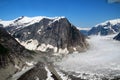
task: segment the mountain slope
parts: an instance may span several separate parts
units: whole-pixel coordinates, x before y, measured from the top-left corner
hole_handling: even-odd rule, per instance
[[[88,31],[88,35],[99,35],[97,34],[102,35],[107,35],[116,33],[120,31],[120,19],[116,19],[112,20],[109,20],[102,23],[98,24],[90,30]]]
[[[1,27],[0,28],[0,80],[6,80],[7,77],[8,79],[8,77],[16,72],[17,72],[24,66],[26,61],[28,60],[26,59],[30,60],[27,58],[32,58],[29,51],[27,50],[16,41],[11,35],[6,32],[6,30]]]
[[[120,41],[120,33],[117,34],[119,35],[116,35],[113,39]]]
[[[30,18],[26,21],[31,21],[29,20],[34,19],[34,24],[33,22],[29,22],[30,25],[26,24],[22,25],[23,24],[22,19],[23,21],[24,17],[21,19],[17,19],[17,23],[18,22],[21,24],[18,24],[21,26],[11,24],[15,26],[8,25],[10,26],[5,26],[8,31],[16,38],[17,38],[20,43],[27,48],[33,50],[37,50],[45,52],[49,52],[62,53],[67,53],[75,51],[84,51],[86,49],[87,45],[87,43],[84,36],[80,33],[78,29],[74,26],[64,17],[57,17],[53,18],[43,17],[37,17],[37,23],[36,20],[35,22],[36,18]]]
[[[54,67],[49,65],[45,62],[38,62],[35,66],[35,63],[33,63],[35,59],[37,54],[33,56],[32,52],[31,52],[27,50],[14,39],[11,35],[7,33],[5,29],[2,27],[0,27],[0,80],[32,80],[37,78],[38,77],[40,79],[46,79],[50,77],[51,79],[53,75],[53,78],[57,78],[55,77],[60,76],[56,73],[51,72],[56,70],[54,68]],[[52,70],[49,70],[49,66],[50,68]],[[27,77],[23,77],[27,75],[28,75]],[[47,75],[50,74],[52,75]],[[2,26],[1,24],[0,26]],[[38,57],[40,58],[42,57]],[[40,60],[42,59],[38,59]],[[31,77],[28,77],[29,76]]]

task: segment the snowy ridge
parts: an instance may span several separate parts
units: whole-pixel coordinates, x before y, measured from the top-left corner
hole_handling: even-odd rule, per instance
[[[120,23],[120,19],[116,19],[112,20],[109,20],[102,23],[96,25],[95,27],[96,27],[100,25],[105,26],[103,25],[107,25],[107,23],[111,23],[109,24],[114,25]]]
[[[8,21],[4,21],[0,20],[0,24],[1,24],[6,27],[6,26],[10,25],[13,21],[13,20]]]
[[[98,24],[92,28],[92,29],[88,31],[88,35],[98,35],[100,32],[100,35],[105,35],[103,36],[107,35],[114,34],[120,31],[120,19],[112,19],[114,20],[109,20],[102,23]]]
[[[23,17],[19,17],[13,20],[7,21],[0,20],[0,25],[1,23],[4,27],[13,26],[19,26],[16,28],[28,26],[34,24],[34,23],[38,23],[40,21],[44,18],[50,19],[54,21],[53,22],[60,20],[62,18],[66,18],[64,16],[58,17],[53,17],[39,16],[33,17],[21,16]]]

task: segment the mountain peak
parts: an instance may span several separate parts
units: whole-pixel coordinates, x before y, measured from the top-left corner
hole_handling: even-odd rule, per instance
[[[66,54],[73,51],[82,51],[86,49],[87,47],[87,43],[85,39],[85,38],[73,24],[72,26],[68,19],[62,16],[63,17],[52,17],[38,16],[36,17],[20,17],[18,21],[14,23],[14,26],[10,25],[9,27],[6,27],[6,30],[9,30],[7,31],[16,38],[18,39],[18,41],[28,49],[33,50],[37,50],[45,52],[63,53],[67,53]]]
[[[103,26],[108,24],[109,23],[112,25],[114,25],[118,23],[120,23],[120,19],[118,18],[119,19],[108,20],[102,23],[96,25],[95,27],[96,27],[100,25],[102,25]]]
[[[36,23],[40,22],[41,20],[45,18],[48,19],[55,21],[57,21],[66,17],[63,16],[59,17],[52,17],[40,16],[30,17],[24,16],[20,16],[22,17],[19,17],[13,20],[7,21],[0,20],[0,24],[4,25],[2,26],[4,27],[8,27],[12,25],[13,26],[18,26],[18,28],[28,26],[33,24]]]
[[[13,21],[16,22],[26,17],[24,16],[22,16],[17,18]]]
[[[100,35],[98,34],[103,35],[107,35],[114,34],[120,31],[120,19],[112,19],[114,20],[109,20],[102,23],[98,24],[89,31],[88,32],[89,35]]]

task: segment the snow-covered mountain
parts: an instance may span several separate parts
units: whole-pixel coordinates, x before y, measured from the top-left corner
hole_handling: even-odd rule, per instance
[[[14,20],[8,21],[0,21],[0,24],[2,24],[10,34],[14,36],[22,45],[31,50],[37,50],[45,52],[65,53],[67,53],[75,51],[82,51],[86,49],[87,45],[86,41],[84,37],[75,26],[70,23],[67,19],[68,18],[62,17],[46,17],[42,16],[34,17],[26,17],[22,16]]]
[[[0,23],[1,25],[2,23],[3,27],[5,27],[10,33],[14,33],[14,30],[19,30],[25,27],[29,26],[33,24],[38,23],[44,18],[50,19],[54,21],[61,19],[59,18],[64,18],[64,16],[60,17],[52,17],[40,16],[32,17],[22,16],[20,17],[19,17],[13,20],[5,21],[1,20]]]
[[[45,64],[48,62],[43,61],[44,56],[42,59],[39,55],[33,53],[36,53],[32,51],[30,51],[26,49],[21,45],[8,33],[7,32],[0,24],[0,80],[43,80],[41,79],[47,80],[51,80],[55,78],[55,80],[57,76],[58,79],[56,80],[60,80],[58,76],[60,76],[56,73],[58,72],[54,73],[55,72],[55,70],[53,66],[51,65]],[[36,56],[39,56],[38,60],[36,62]],[[54,76],[54,77],[51,76],[55,75]],[[53,70],[54,72],[52,72]],[[31,77],[28,77],[29,76]]]
[[[109,20],[102,23],[98,24],[90,30],[88,31],[88,35],[99,35],[97,34],[102,35],[106,35],[113,34],[119,32],[120,32],[120,19],[115,19],[113,20]]]
[[[21,28],[31,25],[35,23],[37,23],[44,18],[46,18],[51,19],[55,21],[61,18],[64,18],[64,16],[60,17],[52,17],[40,16],[32,17],[23,16],[19,17],[13,20],[6,21],[0,20],[0,24],[1,24],[5,27],[9,27],[13,26],[17,28]]]

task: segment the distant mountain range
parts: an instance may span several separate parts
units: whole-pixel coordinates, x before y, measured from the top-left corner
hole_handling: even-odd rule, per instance
[[[94,27],[93,27],[88,31],[88,35],[107,35],[116,33],[120,32],[120,19],[116,19],[112,20],[109,20],[102,23],[98,24]]]

